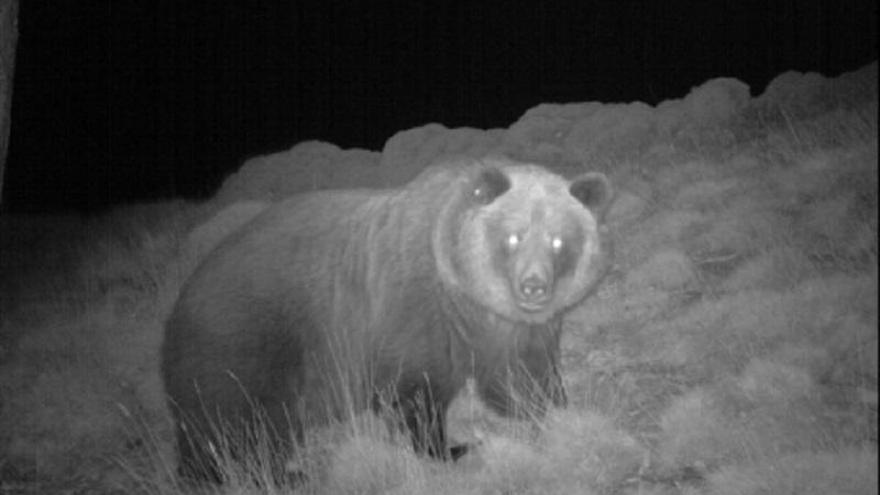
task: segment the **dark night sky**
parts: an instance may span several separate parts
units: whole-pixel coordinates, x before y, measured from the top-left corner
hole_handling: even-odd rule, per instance
[[[110,0],[38,2],[23,0],[20,11],[11,139],[3,198],[5,212],[95,210],[113,204],[176,196],[205,196],[248,156],[285,149],[304,139],[322,139],[342,146],[378,150],[393,133],[430,122],[480,128],[507,127],[532,106],[542,102],[643,101],[651,104],[685,95],[690,88],[716,76],[738,77],[759,93],[771,78],[787,70],[816,71],[831,75],[856,69],[877,58],[877,7],[867,0],[753,2],[732,0],[681,2],[629,1],[536,2],[527,9],[522,2],[253,2],[210,2]]]

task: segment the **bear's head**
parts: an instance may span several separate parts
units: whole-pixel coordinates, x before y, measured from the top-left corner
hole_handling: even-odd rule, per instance
[[[610,254],[604,226],[604,214],[612,199],[612,188],[607,178],[601,173],[587,173],[569,181],[540,167],[503,161],[487,161],[472,169],[467,179],[462,181],[450,208],[440,216],[440,228],[435,230],[434,251],[442,281],[503,318],[530,323],[543,323],[580,301],[595,287],[607,268]]]

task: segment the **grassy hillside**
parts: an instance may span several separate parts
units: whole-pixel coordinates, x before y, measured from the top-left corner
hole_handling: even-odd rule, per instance
[[[296,493],[777,494],[877,494],[878,320],[878,223],[877,65],[863,73],[868,85],[835,84],[809,77],[780,78],[763,97],[730,102],[699,91],[676,106],[543,107],[529,114],[534,127],[512,126],[521,153],[542,157],[549,166],[575,161],[607,173],[620,191],[608,217],[618,250],[615,267],[597,295],[571,312],[563,342],[563,370],[571,405],[532,424],[507,421],[488,412],[469,389],[454,404],[449,427],[457,440],[479,442],[479,447],[455,464],[439,464],[415,456],[405,440],[368,414],[311,433],[307,447],[292,463],[309,474]],[[193,205],[182,202],[129,207],[98,218],[0,218],[0,493],[186,493],[194,491],[173,479],[173,440],[158,371],[162,324],[186,275],[213,245],[264,207],[260,202],[230,203],[228,193],[222,202]],[[294,487],[259,481],[259,459],[247,465],[227,466],[231,482],[216,493],[293,493]],[[676,111],[676,124],[664,125],[671,110]]]

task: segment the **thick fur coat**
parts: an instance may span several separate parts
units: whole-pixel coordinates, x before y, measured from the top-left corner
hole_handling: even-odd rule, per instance
[[[404,188],[380,191],[324,191],[295,196],[272,207],[220,244],[187,281],[167,323],[162,353],[162,374],[177,425],[181,470],[186,476],[210,476],[218,432],[252,428],[258,411],[282,448],[290,448],[309,425],[341,417],[349,410],[385,404],[400,409],[417,449],[438,457],[450,456],[443,428],[445,409],[468,377],[474,377],[480,393],[489,405],[504,414],[540,414],[550,403],[561,405],[565,402],[557,365],[562,314],[594,289],[607,268],[610,251],[601,221],[612,192],[604,176],[589,173],[570,182],[541,168],[502,160],[433,165]]]

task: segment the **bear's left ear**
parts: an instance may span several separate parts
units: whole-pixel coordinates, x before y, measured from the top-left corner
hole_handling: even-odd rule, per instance
[[[475,201],[483,205],[487,205],[491,203],[498,197],[506,192],[510,189],[511,185],[509,178],[499,169],[495,167],[488,167],[480,170],[478,175],[472,185],[471,194]]]
[[[589,172],[578,177],[571,182],[569,189],[570,194],[595,214],[600,221],[604,219],[604,215],[611,202],[613,194],[613,190],[610,182],[604,174],[596,172]]]

